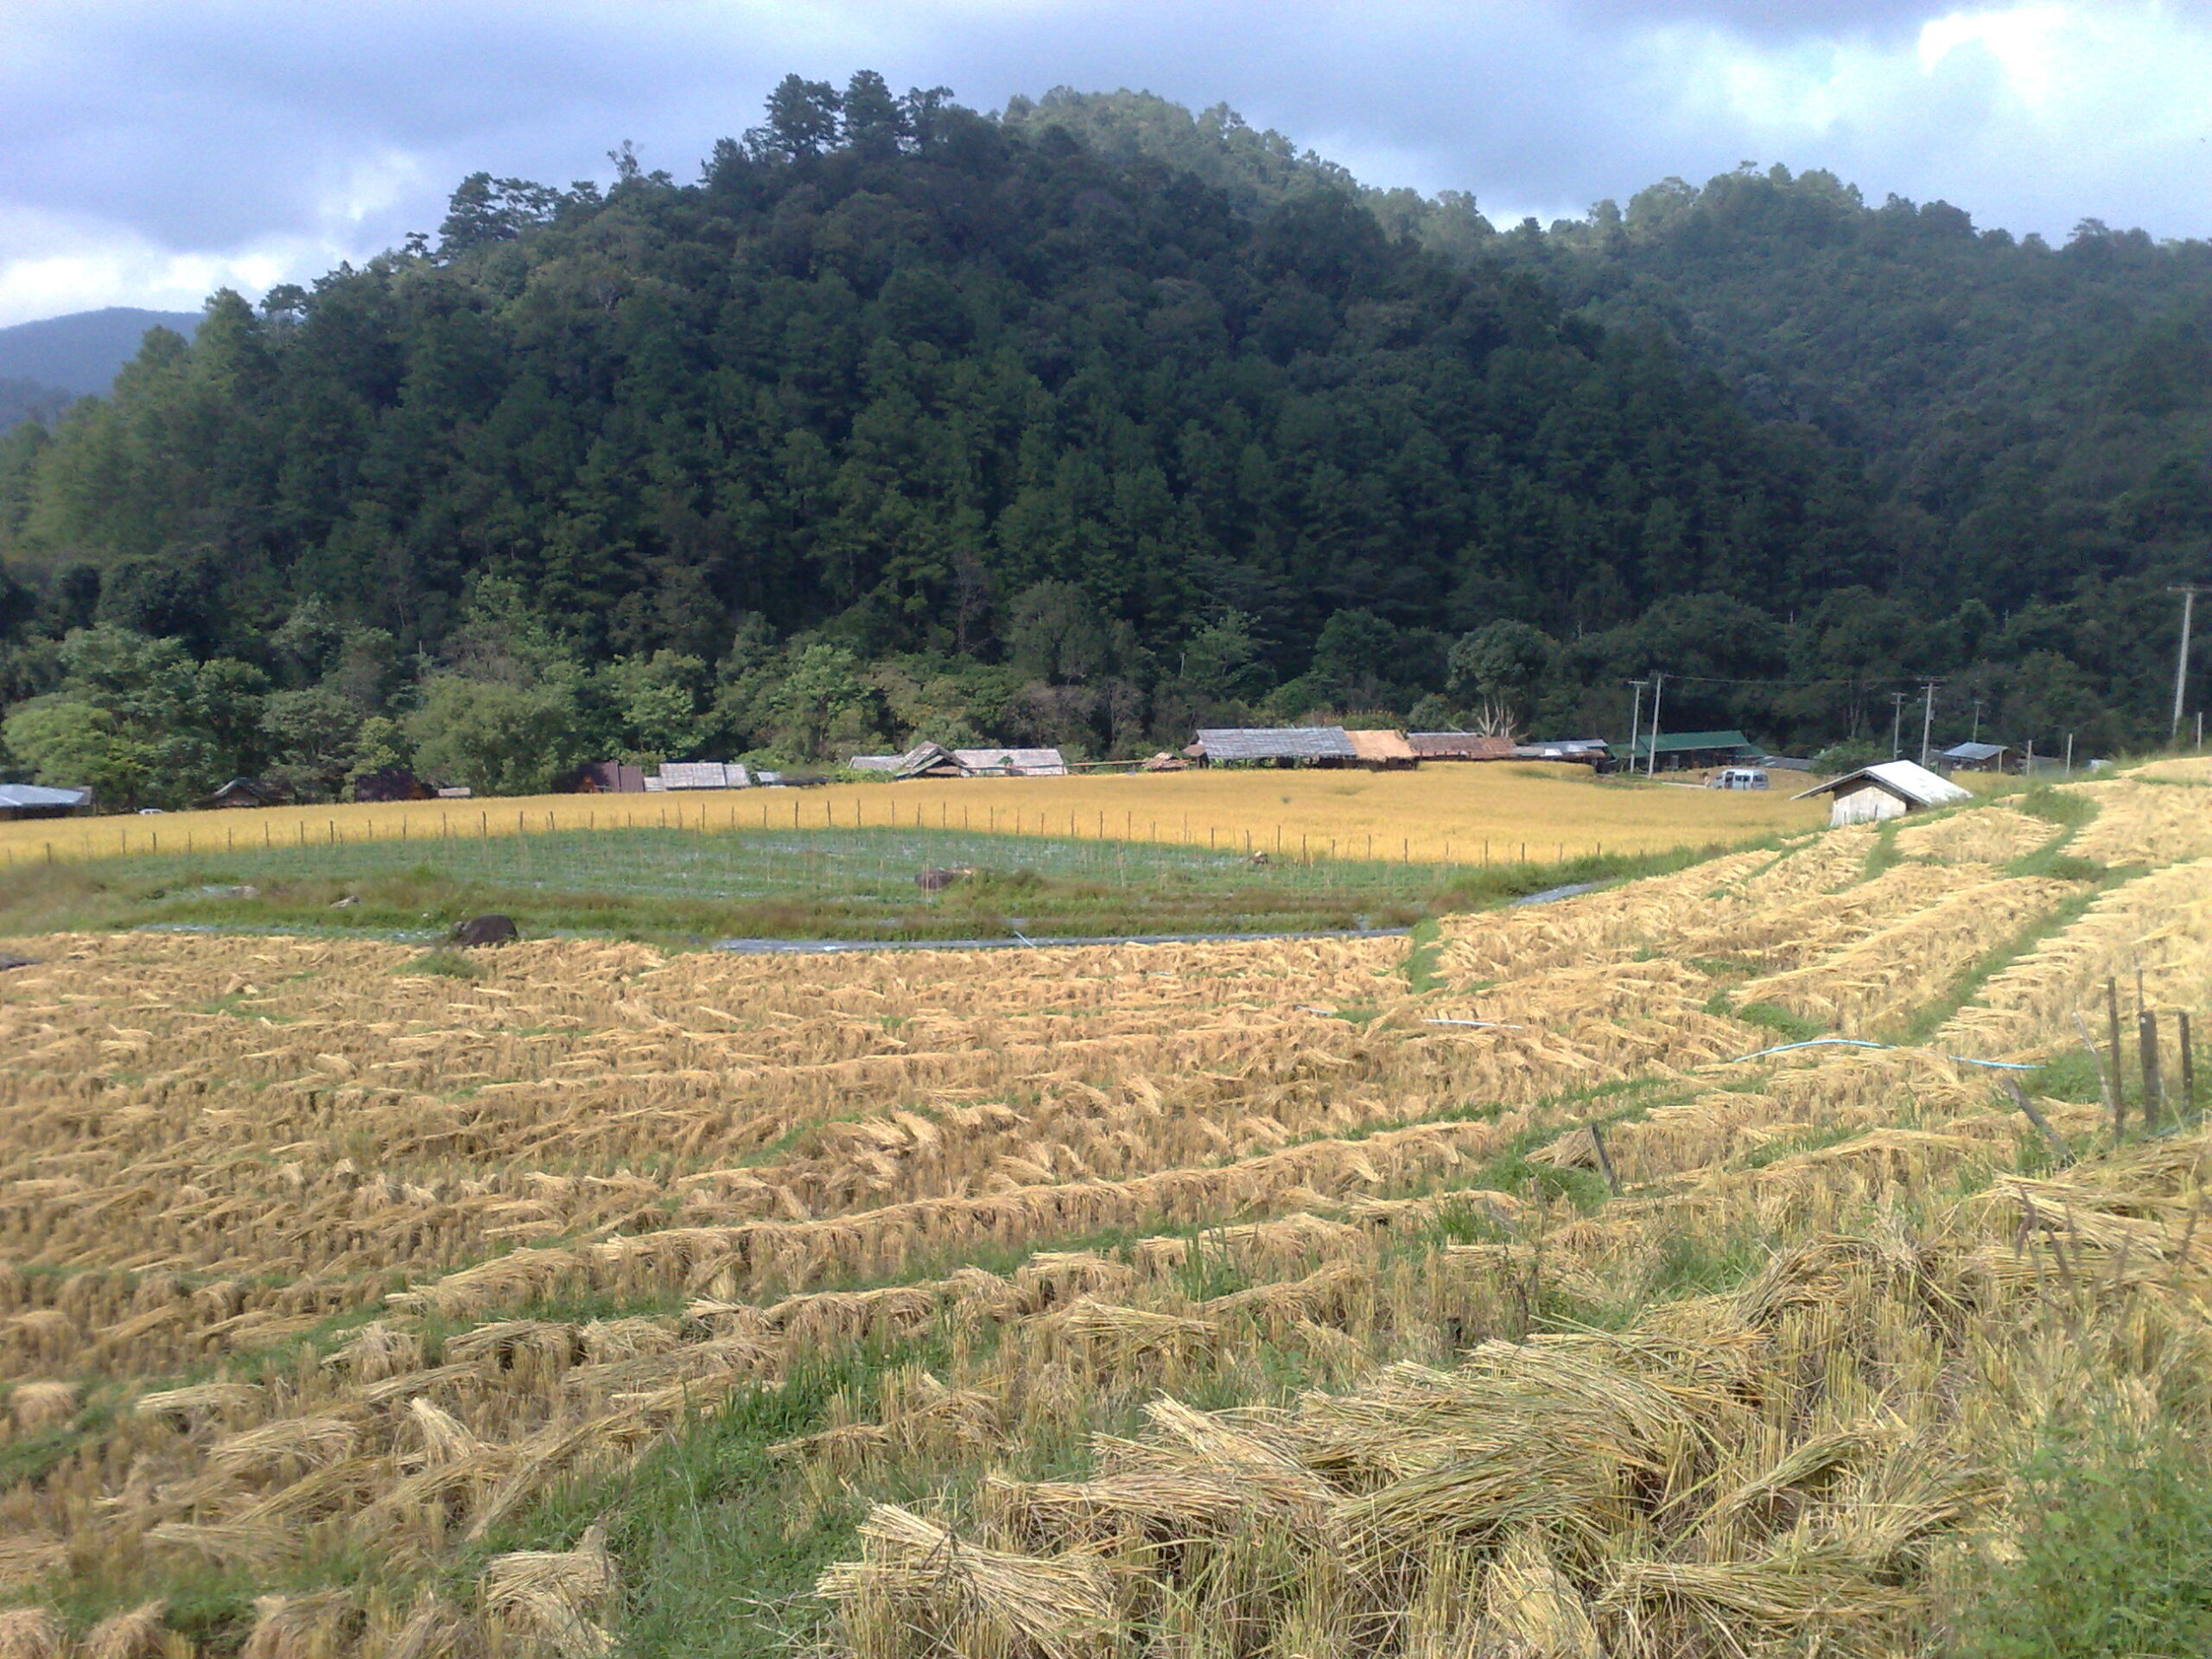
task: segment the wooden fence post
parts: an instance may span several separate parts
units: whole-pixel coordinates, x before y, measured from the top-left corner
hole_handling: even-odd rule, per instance
[[[2146,1007],[2139,1014],[2139,1046],[2143,1083],[2142,1115],[2146,1133],[2157,1129],[2163,1096],[2157,1015]]]

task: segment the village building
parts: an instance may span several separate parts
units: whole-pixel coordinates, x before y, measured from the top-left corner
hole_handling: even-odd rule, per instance
[[[427,800],[442,798],[443,792],[403,767],[386,767],[364,773],[352,780],[350,791],[356,803],[379,804]]]
[[[1823,783],[1793,798],[1802,799],[1826,793],[1833,796],[1830,827],[1888,820],[1915,811],[1961,804],[1972,798],[1967,791],[1915,763],[1900,760],[1873,765]]]
[[[1599,738],[1558,740],[1531,740],[1515,746],[1512,757],[1520,760],[1561,761],[1590,766],[1597,772],[1610,772],[1614,768],[1610,745],[1607,741]]]
[[[1061,752],[1056,748],[1024,748],[958,749],[952,752],[965,777],[1065,777],[1069,769]]]
[[[1185,753],[1208,766],[1230,765],[1344,766],[1357,763],[1359,753],[1342,726],[1312,727],[1236,728],[1201,728]]]
[[[753,786],[753,779],[744,764],[713,761],[663,762],[657,775],[661,791],[743,789]],[[646,787],[651,790],[653,780],[647,779]]]
[[[1719,730],[1660,734],[1655,741],[1648,733],[1634,741],[1627,748],[1625,763],[1631,770],[1679,771],[1727,766],[1759,759],[1760,752],[1740,730]]]
[[[950,749],[932,741],[923,741],[896,759],[896,765],[890,769],[897,779],[903,780],[928,777],[958,778],[964,774],[957,756]]]
[[[1938,771],[1948,773],[1959,771],[2001,772],[2008,770],[2007,759],[2013,752],[2006,746],[1975,741],[1958,743],[1933,757]]]
[[[92,804],[92,790],[82,787],[56,787],[22,784],[0,784],[0,821],[60,817],[86,810]]]
[[[609,760],[588,763],[581,768],[573,786],[575,792],[598,793],[644,793],[646,788],[646,773],[641,766]]]
[[[248,777],[233,778],[194,804],[197,810],[262,808],[291,804],[293,798],[290,789],[280,781]]]
[[[1410,770],[1416,766],[1418,757],[1405,734],[1394,729],[1347,730],[1346,734],[1353,747],[1360,767],[1370,770]]]
[[[1514,759],[1516,745],[1508,737],[1452,731],[1439,732],[1414,732],[1408,734],[1408,742],[1420,761],[1495,761]]]

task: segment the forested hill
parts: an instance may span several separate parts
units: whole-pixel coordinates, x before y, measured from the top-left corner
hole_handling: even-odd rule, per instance
[[[2212,244],[2153,242],[2146,234],[2085,221],[2062,247],[1975,227],[1968,214],[1945,203],[1869,205],[1830,175],[1775,169],[1723,175],[1699,189],[1672,180],[1584,223],[1498,238],[1516,264],[1541,271],[1571,306],[1611,326],[1662,333],[1731,380],[1756,416],[1810,423],[1859,455],[1908,563],[2006,610],[2107,580],[2206,578],[2212,532]]]
[[[862,73],[845,89],[787,79],[760,130],[718,145],[696,185],[643,171],[626,149],[611,189],[470,178],[437,235],[252,307],[219,294],[192,343],[156,330],[112,394],[0,440],[7,744],[17,770],[106,780],[111,798],[176,797],[224,772],[277,766],[312,789],[398,758],[487,787],[532,787],[586,756],[766,753],[797,760],[927,737],[1055,741],[1093,753],[1185,741],[1193,720],[1330,707],[1609,728],[1622,722],[1623,677],[1660,667],[1681,723],[1751,722],[1774,741],[1813,744],[1866,729],[1904,673],[1953,672],[2028,734],[2115,741],[2155,719],[2155,653],[2129,632],[2080,645],[2063,611],[2028,603],[2006,625],[1816,423],[1753,419],[1738,394],[1649,330],[1611,328],[1605,257],[1485,235],[1470,205],[1376,196],[1265,143],[1272,182],[1016,111],[995,120]],[[2072,590],[2054,571],[2030,578],[2055,603]]]
[[[1462,268],[1498,264],[1537,274],[1576,315],[1675,342],[1692,364],[1720,373],[1756,419],[1812,424],[1863,467],[1885,543],[1899,557],[1902,589],[1948,611],[1971,596],[2004,613],[2035,609],[2037,638],[2111,674],[2119,667],[2102,636],[2151,627],[2142,599],[2173,580],[2212,580],[2212,243],[2166,242],[2086,219],[2062,246],[1975,226],[1970,214],[1946,202],[1866,201],[1857,189],[1825,173],[1745,168],[1697,187],[1673,178],[1578,219],[1494,228],[1467,194],[1373,189],[1277,132],[1253,130],[1224,105],[1196,114],[1145,93],[1060,91],[1008,111],[1027,131],[1060,125],[1108,149],[1156,156],[1204,173],[1255,207],[1329,191],[1356,198],[1389,231],[1408,234]]]

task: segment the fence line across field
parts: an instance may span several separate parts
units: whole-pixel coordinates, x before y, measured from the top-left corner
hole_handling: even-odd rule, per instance
[[[353,843],[524,840],[534,836],[647,829],[734,835],[811,829],[951,830],[1019,838],[1197,847],[1198,826],[1148,817],[1141,826],[1133,810],[1115,827],[1109,811],[1068,810],[1063,836],[1058,812],[988,804],[982,814],[963,803],[956,822],[950,802],[901,804],[895,798],[872,814],[865,799],[821,798],[818,821],[803,797],[793,795],[786,826],[779,801],[716,804],[658,801],[639,808],[601,810],[599,806],[512,809],[490,805],[457,810],[446,804],[412,803],[334,808],[264,808],[225,813],[245,822],[168,825],[143,817],[119,817],[73,825],[73,836],[0,839],[0,868],[109,857],[195,856]],[[1217,824],[1204,825],[1205,849],[1312,864],[1319,858],[1438,864],[1529,863],[1530,842],[1523,837],[1503,843],[1516,856],[1494,861],[1495,838],[1423,842],[1401,836],[1395,851],[1371,831],[1325,838],[1300,831],[1294,848],[1283,823],[1224,838]],[[1603,859],[1606,844],[1600,838],[1573,855]],[[1567,862],[1570,843],[1554,839],[1550,862]]]

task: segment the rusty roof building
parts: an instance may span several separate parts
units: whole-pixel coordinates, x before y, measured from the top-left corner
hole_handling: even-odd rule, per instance
[[[1510,738],[1454,731],[1440,732],[1415,732],[1406,734],[1408,744],[1420,760],[1450,760],[1487,761],[1510,760],[1515,758],[1515,744]]]

